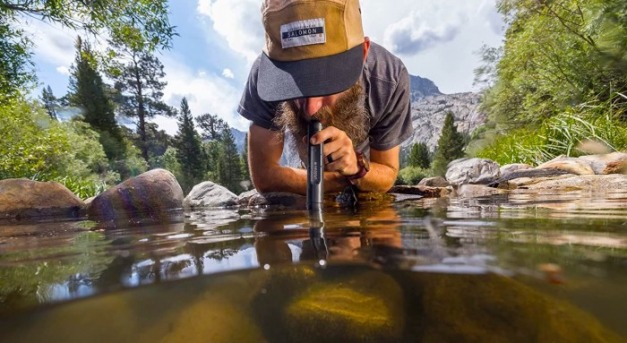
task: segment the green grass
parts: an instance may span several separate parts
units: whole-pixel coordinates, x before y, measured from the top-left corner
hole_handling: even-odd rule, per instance
[[[581,143],[588,141],[593,141],[604,147],[607,152],[627,150],[627,123],[618,119],[622,112],[606,104],[594,104],[586,103],[573,108],[549,119],[536,128],[523,128],[512,131],[505,135],[498,136],[488,145],[476,153],[477,157],[488,158],[503,165],[513,163],[525,163],[533,165],[537,165],[561,155],[577,157],[586,154],[578,149]]]

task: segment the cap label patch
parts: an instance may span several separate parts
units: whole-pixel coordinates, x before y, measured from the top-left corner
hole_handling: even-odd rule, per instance
[[[316,19],[312,19],[293,22],[281,26],[281,40],[283,49],[302,46],[326,43],[325,22],[325,18],[320,18]]]

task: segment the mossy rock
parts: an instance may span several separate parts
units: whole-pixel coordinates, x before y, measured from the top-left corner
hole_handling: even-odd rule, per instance
[[[619,342],[624,342],[619,337],[602,326],[595,318],[570,304],[547,296],[510,278],[492,274],[482,275],[457,275],[412,273],[404,275],[411,280],[406,280],[406,293],[411,294],[410,302],[412,311],[408,316],[408,335],[421,342]]]
[[[288,341],[309,342],[388,342],[400,340],[403,331],[405,321],[402,290],[395,280],[383,272],[375,271],[369,271],[356,274],[345,275],[313,284],[291,301],[285,308],[282,316]]]

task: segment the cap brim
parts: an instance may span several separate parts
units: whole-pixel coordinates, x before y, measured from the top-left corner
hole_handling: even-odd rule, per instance
[[[345,52],[331,56],[290,62],[283,62],[270,59],[266,54],[262,53],[259,69],[257,88],[258,94],[261,99],[268,102],[281,101],[307,97],[325,96],[341,92],[351,87],[357,80],[363,69],[363,47],[361,44]]]

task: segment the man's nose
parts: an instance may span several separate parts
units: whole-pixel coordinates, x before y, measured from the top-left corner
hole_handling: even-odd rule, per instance
[[[311,116],[320,110],[323,106],[323,97],[313,97],[309,98],[305,98],[304,101],[304,109],[305,113],[307,116]]]

